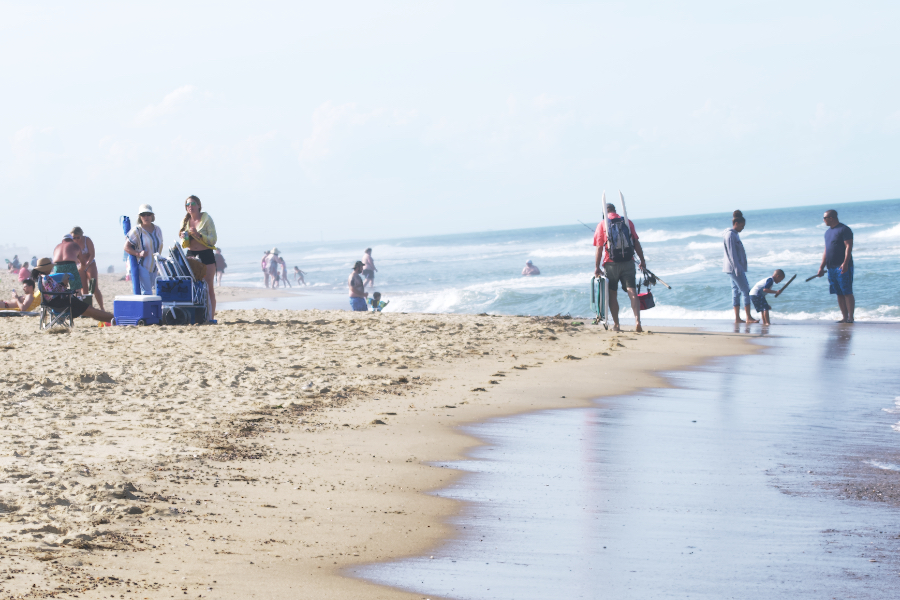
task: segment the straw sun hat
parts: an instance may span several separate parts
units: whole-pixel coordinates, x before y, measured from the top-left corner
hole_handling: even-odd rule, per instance
[[[46,257],[38,260],[33,269],[42,273],[47,274],[52,270],[53,266],[53,262],[51,258],[46,258]]]

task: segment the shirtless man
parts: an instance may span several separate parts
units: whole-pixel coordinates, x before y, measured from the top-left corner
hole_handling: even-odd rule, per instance
[[[365,277],[364,286],[368,285],[374,288],[374,274],[378,271],[371,256],[372,250],[371,248],[367,248],[364,253],[363,259],[362,261],[364,265],[363,267],[362,274]]]
[[[540,275],[541,273],[538,267],[534,265],[531,260],[527,260],[524,268],[521,274],[523,276],[529,276]]]
[[[366,300],[368,293],[364,291],[363,281],[360,275],[363,271],[364,263],[361,261],[357,261],[348,279],[349,293],[349,300],[352,311],[362,311],[364,312],[368,310]]]
[[[71,234],[64,235],[61,243],[55,247],[53,254],[53,274],[60,273],[64,273],[69,274],[70,278],[71,289],[82,290],[82,283],[79,271],[79,266],[78,261],[81,254],[81,249],[75,241]]]

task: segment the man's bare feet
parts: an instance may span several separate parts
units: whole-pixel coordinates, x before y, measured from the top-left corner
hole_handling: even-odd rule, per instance
[[[620,328],[618,323],[614,323],[613,327],[613,331],[617,331],[616,332],[620,331]]]
[[[836,321],[836,323],[845,323],[849,322],[845,319],[841,319],[841,320]]]
[[[759,323],[761,321],[754,319],[750,318],[752,319],[747,319],[745,322],[749,324]]]
[[[640,323],[637,323],[635,328],[635,332],[641,332],[643,331],[642,327]]]
[[[736,319],[735,322],[735,324],[743,324],[744,322],[744,321],[740,319]]]

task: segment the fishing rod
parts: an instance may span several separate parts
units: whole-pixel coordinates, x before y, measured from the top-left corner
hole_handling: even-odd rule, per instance
[[[667,289],[672,289],[672,287],[664,281],[658,276],[654,273],[648,269],[644,269],[642,270],[655,280],[664,285]],[[594,228],[592,228],[578,219],[576,219],[578,222],[590,230],[595,232]]]

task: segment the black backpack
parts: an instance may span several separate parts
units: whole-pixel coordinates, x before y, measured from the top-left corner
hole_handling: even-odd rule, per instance
[[[613,262],[617,263],[633,261],[635,251],[630,228],[623,217],[618,217],[613,219],[609,219],[609,230],[607,235],[608,241],[608,250]]]

